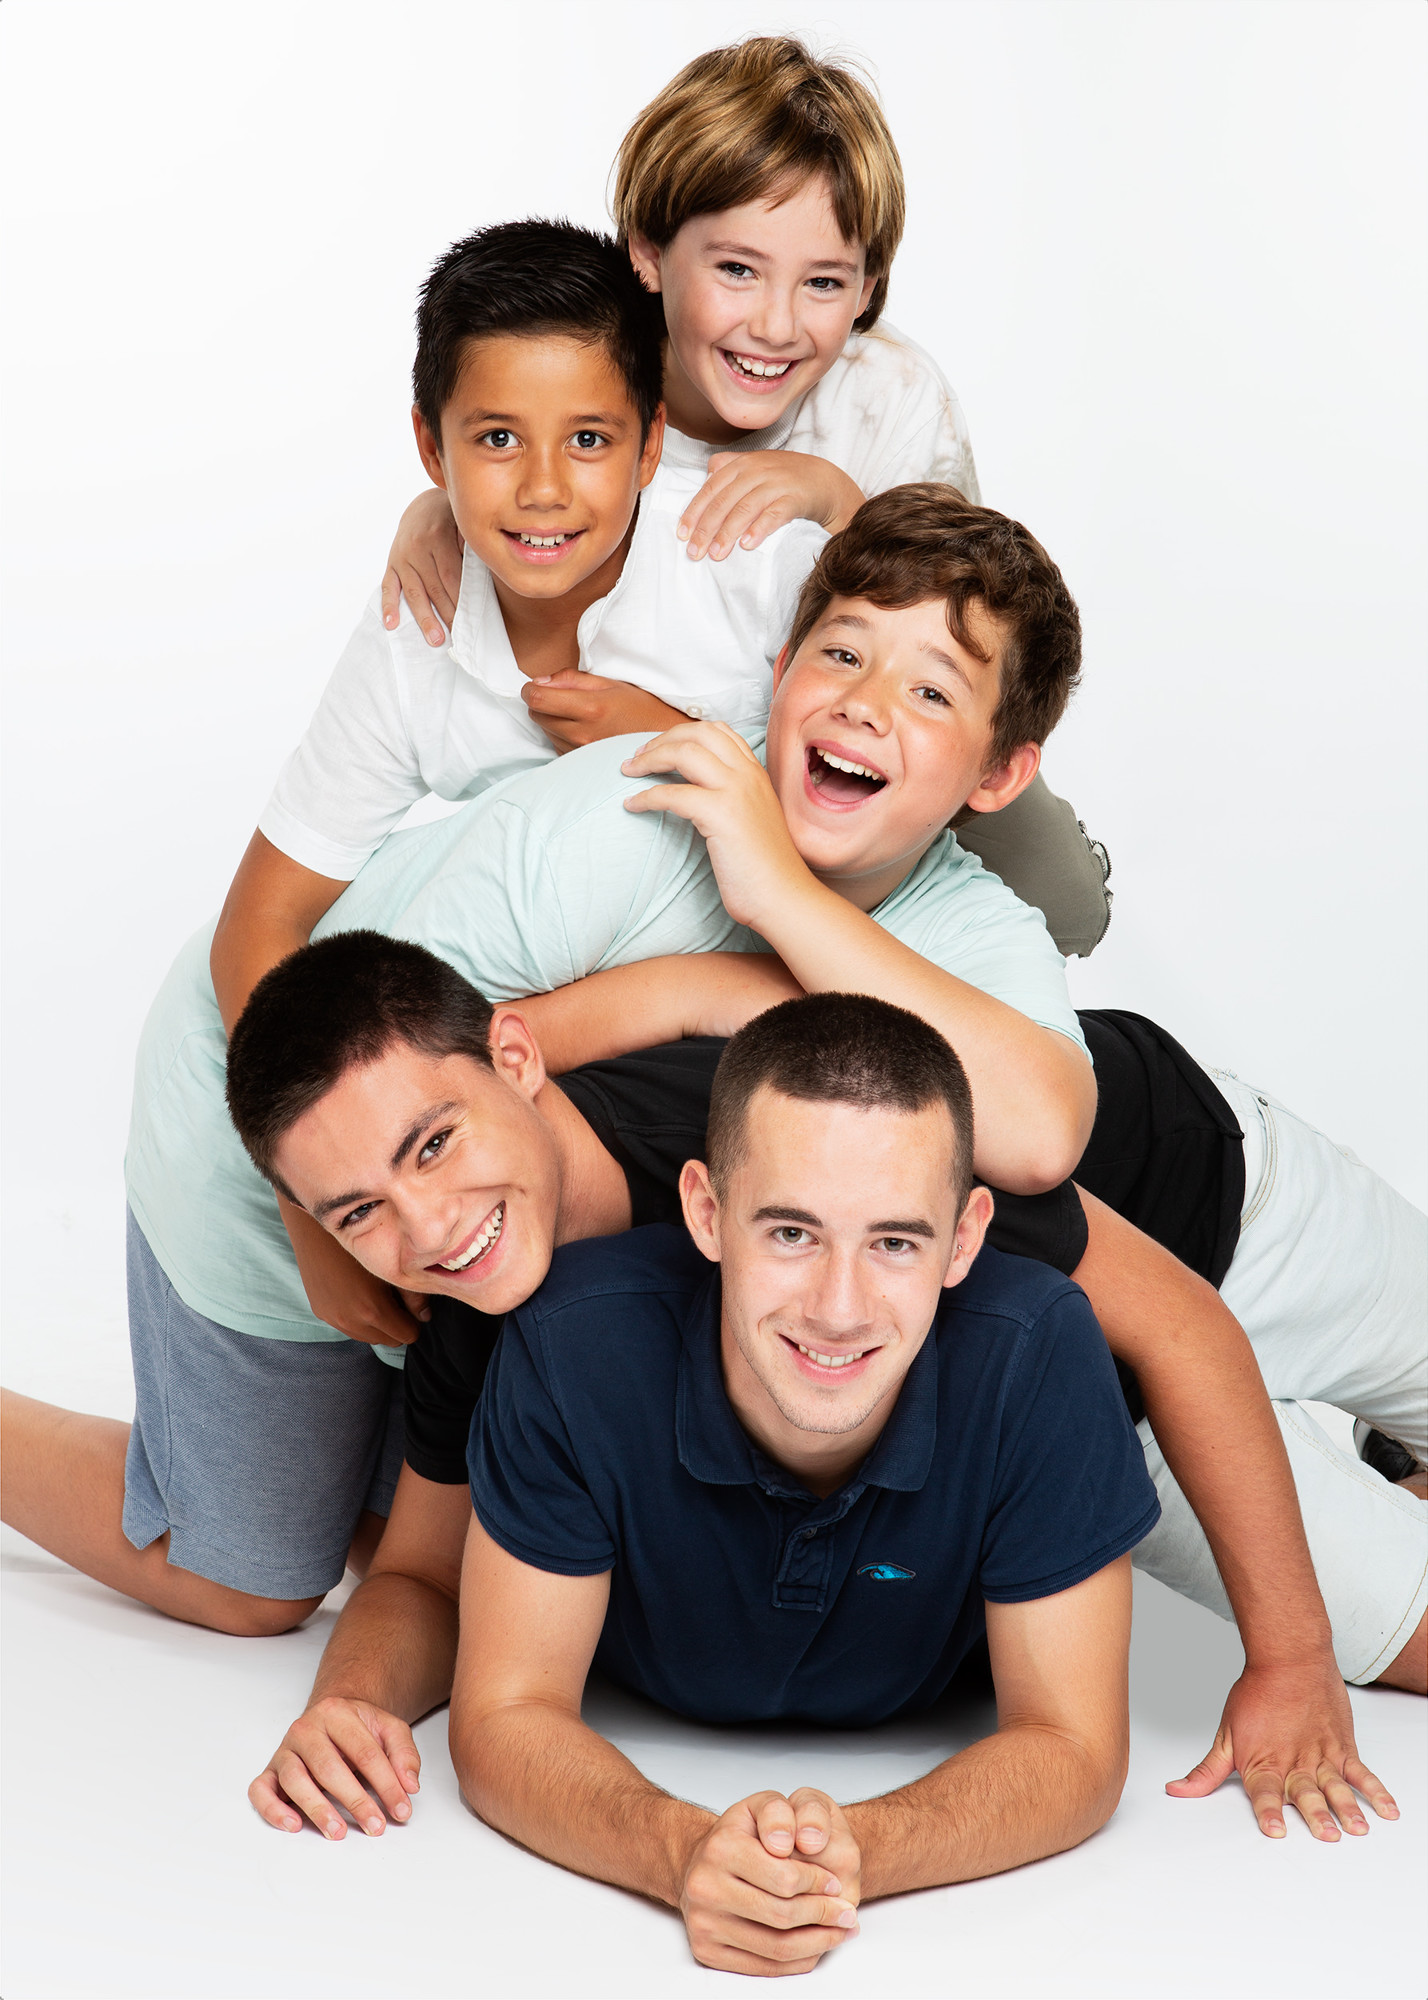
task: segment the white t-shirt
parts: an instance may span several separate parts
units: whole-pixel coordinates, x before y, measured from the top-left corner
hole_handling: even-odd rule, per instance
[[[421,943],[451,963],[495,1003],[562,986],[595,970],[667,954],[768,948],[725,912],[703,839],[678,815],[627,813],[622,801],[641,787],[619,765],[647,736],[624,736],[573,751],[551,766],[516,775],[442,822],[393,834],[321,920],[313,937],[366,927]],[[311,1314],[272,1191],[251,1165],[229,1120],[224,1099],[226,1042],[208,971],[212,924],[187,944],[158,994],[141,1037],[126,1172],[129,1201],[146,1239],[180,1297],[195,1311],[242,1333],[293,1340],[341,1339]],[[912,950],[1085,1048],[1059,955],[1040,918],[946,833],[872,916]]]
[[[777,423],[730,446],[712,446],[672,429],[666,430],[663,463],[703,474],[713,451],[789,450],[824,457],[849,475],[867,498],[901,483],[934,480],[950,483],[974,503],[981,497],[966,422],[957,398],[931,356],[905,336],[882,321],[869,333],[852,335],[834,365]]]
[[[350,881],[413,804],[430,793],[451,801],[468,799],[515,773],[553,760],[557,752],[521,699],[522,675],[509,641],[490,571],[468,548],[447,645],[430,647],[403,601],[398,628],[387,631],[375,595],[332,675],[306,734],[284,766],[258,824],[268,841],[303,866],[334,879]],[[753,552],[736,548],[724,562],[691,561],[676,534],[678,519],[704,479],[703,471],[662,466],[644,492],[624,568],[612,591],[585,610],[577,632],[581,669],[638,686],[691,716],[757,727],[768,713],[774,661],[790,630],[799,591],[828,535],[812,521],[792,521]]]

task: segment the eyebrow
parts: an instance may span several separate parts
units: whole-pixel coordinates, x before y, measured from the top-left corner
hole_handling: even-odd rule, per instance
[[[611,426],[629,422],[629,412],[593,411],[569,415],[563,421],[573,426],[581,427],[597,424]],[[516,426],[522,421],[514,414],[490,410],[477,410],[467,413],[461,420],[463,424],[499,425]]]
[[[869,1234],[919,1238],[935,1240],[936,1231],[928,1222],[918,1219],[890,1219],[872,1223],[866,1227]],[[820,1218],[805,1210],[781,1205],[766,1205],[755,1211],[754,1221],[771,1220],[819,1229],[824,1226]]]
[[[389,1164],[394,1171],[402,1165],[419,1137],[432,1123],[461,1109],[457,1101],[450,1101],[426,1109],[413,1123],[392,1154]],[[370,1198],[368,1190],[359,1188],[317,1203],[310,1211],[316,1220],[323,1220],[338,1209]]]
[[[972,687],[970,677],[957,659],[938,647],[924,643],[917,649],[927,657],[958,677],[970,692]]]

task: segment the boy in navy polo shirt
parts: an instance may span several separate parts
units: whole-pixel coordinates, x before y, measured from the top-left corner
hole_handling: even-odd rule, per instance
[[[962,1067],[943,1037],[919,1018],[866,996],[820,995],[773,1008],[732,1039],[715,1080],[705,1164],[687,1163],[680,1187],[689,1234],[659,1226],[558,1252],[544,1287],[506,1323],[471,1440],[474,1515],[464,1569],[450,1741],[464,1795],[487,1821],[548,1858],[679,1907],[699,1962],[748,1974],[803,1971],[856,1930],[860,1899],[996,1872],[1077,1844],[1115,1810],[1126,1770],[1130,1553],[1160,1511],[1101,1335],[1083,1294],[1045,1267],[982,1248],[993,1198],[972,1183],[972,1104]],[[757,1793],[720,1814],[667,1796],[580,1719],[591,1663],[668,1708],[706,1721],[805,1720],[862,1727],[930,1704],[985,1631],[1002,1719],[998,1731],[906,1788],[844,1809],[814,1790]]]

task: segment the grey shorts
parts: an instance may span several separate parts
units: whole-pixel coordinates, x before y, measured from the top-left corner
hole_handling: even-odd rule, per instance
[[[127,1455],[123,1533],[140,1550],[168,1533],[168,1562],[242,1592],[279,1600],[323,1594],[339,1582],[360,1512],[389,1513],[403,1451],[402,1375],[355,1341],[302,1342],[256,1337],[226,1328],[193,1311],[177,1296],[131,1213],[128,1218],[128,1308],[137,1407]]]

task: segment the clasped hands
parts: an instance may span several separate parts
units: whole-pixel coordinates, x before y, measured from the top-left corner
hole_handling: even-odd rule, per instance
[[[862,1865],[859,1847],[843,1811],[825,1792],[802,1787],[787,1797],[775,1791],[761,1791],[733,1804],[704,1832],[685,1866],[679,1904],[693,1953],[699,1963],[715,1969],[767,1977],[810,1972],[827,1952],[857,1934]]]

